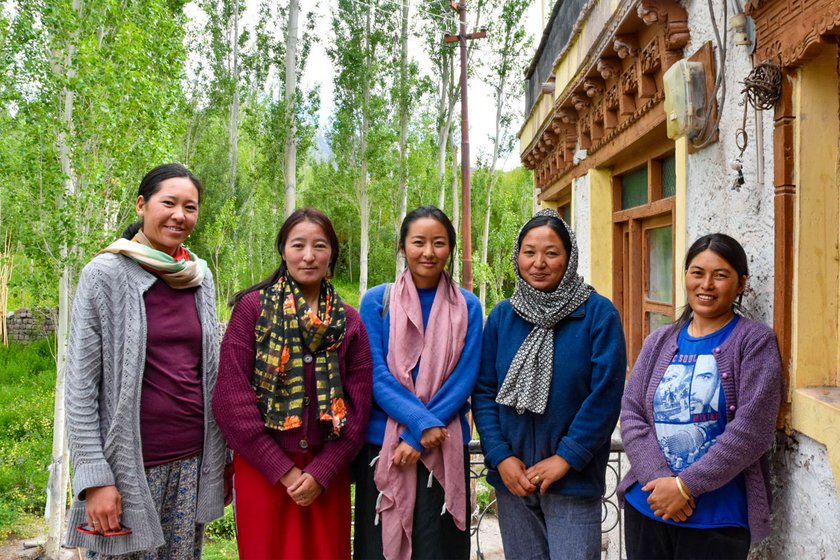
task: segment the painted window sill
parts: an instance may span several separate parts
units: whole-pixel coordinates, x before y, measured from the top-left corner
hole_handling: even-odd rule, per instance
[[[802,433],[826,446],[836,481],[840,481],[840,387],[821,386],[795,389],[793,393],[791,407],[791,422],[793,429]],[[840,491],[840,483],[837,490]]]

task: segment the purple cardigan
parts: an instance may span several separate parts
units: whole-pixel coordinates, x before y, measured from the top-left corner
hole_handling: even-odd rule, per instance
[[[680,473],[680,478],[695,496],[717,489],[743,472],[746,487],[749,525],[753,544],[769,536],[770,491],[767,454],[774,440],[775,424],[781,403],[783,381],[780,355],[774,332],[764,324],[742,317],[725,342],[713,351],[718,364],[727,406],[727,424],[724,431],[703,457]],[[653,397],[662,377],[677,352],[677,333],[668,325],[657,330],[647,338],[626,385],[620,419],[622,440],[631,466],[618,488],[619,496],[623,501],[624,492],[637,481],[643,484],[660,477],[673,476],[658,442],[653,421]]]

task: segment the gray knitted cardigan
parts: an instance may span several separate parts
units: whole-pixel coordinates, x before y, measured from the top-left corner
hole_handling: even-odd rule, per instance
[[[157,278],[132,260],[121,255],[105,254],[94,258],[82,271],[74,301],[66,368],[66,411],[70,453],[74,470],[73,485],[76,498],[69,513],[67,545],[94,550],[107,555],[119,555],[141,550],[153,550],[165,543],[157,512],[145,478],[140,433],[140,406],[147,331],[144,295]],[[218,369],[217,320],[212,276],[209,272],[196,291],[196,303],[202,330],[202,368],[205,426],[203,454],[199,478],[196,521],[206,524],[224,514],[224,488],[225,442],[213,418],[210,404]],[[116,484],[122,496],[122,523],[133,530],[131,536],[99,537],[82,534],[74,529],[87,521],[84,494],[87,488]]]
[[[780,354],[774,332],[764,324],[742,317],[725,342],[713,350],[717,362],[726,399],[727,424],[724,431],[702,458],[680,473],[680,478],[696,497],[716,489],[743,473],[747,496],[748,520],[752,542],[755,543],[770,535],[769,517],[771,500],[767,454],[774,442],[775,424],[781,403],[783,382]],[[620,418],[622,438],[631,466],[618,488],[619,498],[636,481],[643,484],[660,477],[673,476],[659,445],[653,423],[653,397],[663,375],[677,352],[677,333],[668,325],[657,330],[647,338],[626,385]]]

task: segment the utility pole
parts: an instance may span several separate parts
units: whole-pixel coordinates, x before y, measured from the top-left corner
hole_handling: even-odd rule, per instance
[[[450,3],[451,8],[459,13],[459,33],[456,37],[447,33],[444,38],[445,43],[460,42],[460,71],[461,107],[461,179],[462,183],[461,204],[462,272],[461,286],[472,292],[473,286],[472,264],[471,213],[471,188],[469,138],[468,101],[467,92],[467,40],[479,39],[486,37],[486,29],[471,33],[466,33],[466,0],[457,1],[453,0]]]

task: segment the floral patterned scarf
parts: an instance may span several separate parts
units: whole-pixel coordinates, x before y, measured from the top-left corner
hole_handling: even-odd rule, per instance
[[[318,311],[310,308],[295,281],[285,272],[275,284],[261,291],[261,313],[256,325],[256,361],[252,384],[256,392],[258,403],[267,427],[282,431],[303,426],[303,414],[305,393],[303,347],[308,348],[314,359],[318,414],[319,420],[325,424],[326,439],[337,439],[346,421],[346,411],[338,357],[338,350],[346,333],[346,315],[343,303],[330,281],[322,280]]]

